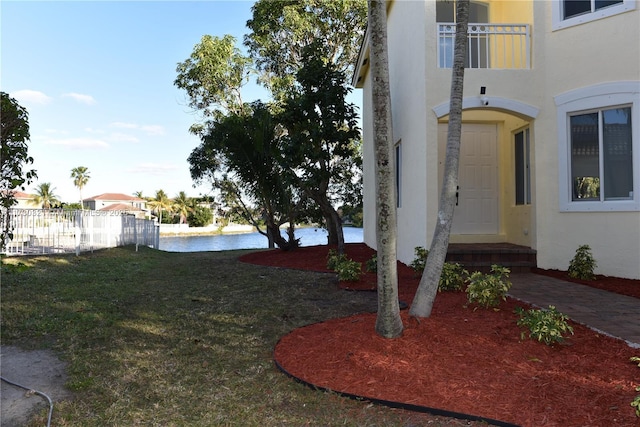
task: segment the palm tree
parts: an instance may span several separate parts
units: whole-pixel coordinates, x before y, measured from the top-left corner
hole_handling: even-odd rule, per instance
[[[51,183],[41,183],[36,189],[36,194],[30,199],[30,203],[41,206],[42,209],[50,209],[54,206],[60,203],[58,196],[54,194],[55,188],[51,186]]]
[[[186,222],[187,217],[188,213],[192,210],[192,204],[191,200],[184,191],[180,191],[173,201],[174,203],[173,207],[176,213],[179,213],[180,217],[180,224]]]
[[[403,326],[399,308],[396,245],[397,236],[396,231],[395,188],[393,182],[394,171],[392,161],[393,151],[389,69],[387,39],[387,29],[386,0],[368,0],[368,23],[370,31],[371,68],[373,84],[372,91],[374,122],[374,147],[376,163],[376,212],[377,216],[376,233],[378,267],[377,271],[378,283],[378,308],[375,329],[378,334],[386,338],[396,338],[402,334]]]
[[[148,204],[155,212],[158,216],[160,225],[162,222],[162,211],[165,210],[171,212],[173,208],[173,204],[166,194],[163,190],[157,190],[155,198],[151,200]]]
[[[90,178],[90,174],[87,167],[79,166],[71,170],[71,178],[73,178],[73,182],[75,186],[79,189],[80,201],[81,209],[84,210],[82,194],[82,189],[87,183]]]
[[[438,285],[445,260],[450,236],[450,232],[454,214],[455,196],[457,189],[462,121],[464,74],[464,63],[467,56],[468,43],[467,39],[469,14],[469,0],[458,0],[456,4],[456,32],[450,94],[450,106],[444,175],[439,204],[438,218],[425,267],[416,293],[410,309],[410,315],[417,317],[429,317],[437,294]]]

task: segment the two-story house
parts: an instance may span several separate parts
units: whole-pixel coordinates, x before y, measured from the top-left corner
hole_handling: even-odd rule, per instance
[[[148,211],[145,200],[140,198],[119,193],[105,193],[85,199],[83,199],[83,205],[84,209],[99,211],[121,211],[130,213],[139,216],[144,217]]]
[[[511,243],[535,249],[539,268],[566,270],[579,245],[589,245],[598,264],[597,273],[640,280],[640,5],[634,0],[487,0],[471,2],[467,66],[465,74],[458,199],[451,234],[451,243]],[[413,259],[415,246],[429,247],[435,224],[445,155],[455,23],[455,0],[396,1],[390,2],[388,9],[388,43],[395,152],[398,226],[398,258],[407,264]],[[363,90],[364,176],[364,240],[375,249],[375,183],[372,135],[371,77],[368,68],[368,45],[366,39],[359,56],[353,84]]]

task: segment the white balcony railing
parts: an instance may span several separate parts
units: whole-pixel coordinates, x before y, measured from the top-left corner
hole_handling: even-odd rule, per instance
[[[513,69],[530,69],[530,28],[528,24],[496,24],[470,23],[468,27],[468,52],[465,64],[466,68]],[[438,23],[438,68],[451,68],[453,62],[454,44],[456,28],[455,23]]]

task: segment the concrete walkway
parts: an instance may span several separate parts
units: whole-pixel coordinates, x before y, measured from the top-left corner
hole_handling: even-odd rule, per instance
[[[550,305],[555,306],[557,310],[579,323],[611,336],[625,340],[631,347],[640,348],[640,299],[617,294],[582,285],[532,273],[511,274],[510,279],[513,285],[508,294],[512,297],[541,308],[546,308]]]

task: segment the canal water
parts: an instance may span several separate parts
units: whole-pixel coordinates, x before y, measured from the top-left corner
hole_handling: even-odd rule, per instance
[[[264,249],[268,248],[268,242],[266,237],[256,231],[251,233],[210,235],[190,236],[160,236],[159,250],[171,252],[186,252],[217,251],[243,249]],[[295,231],[296,238],[299,238],[301,246],[311,246],[327,244],[327,234],[326,230],[319,228],[300,228]],[[344,227],[344,237],[346,243],[359,243],[363,242],[363,228]]]

